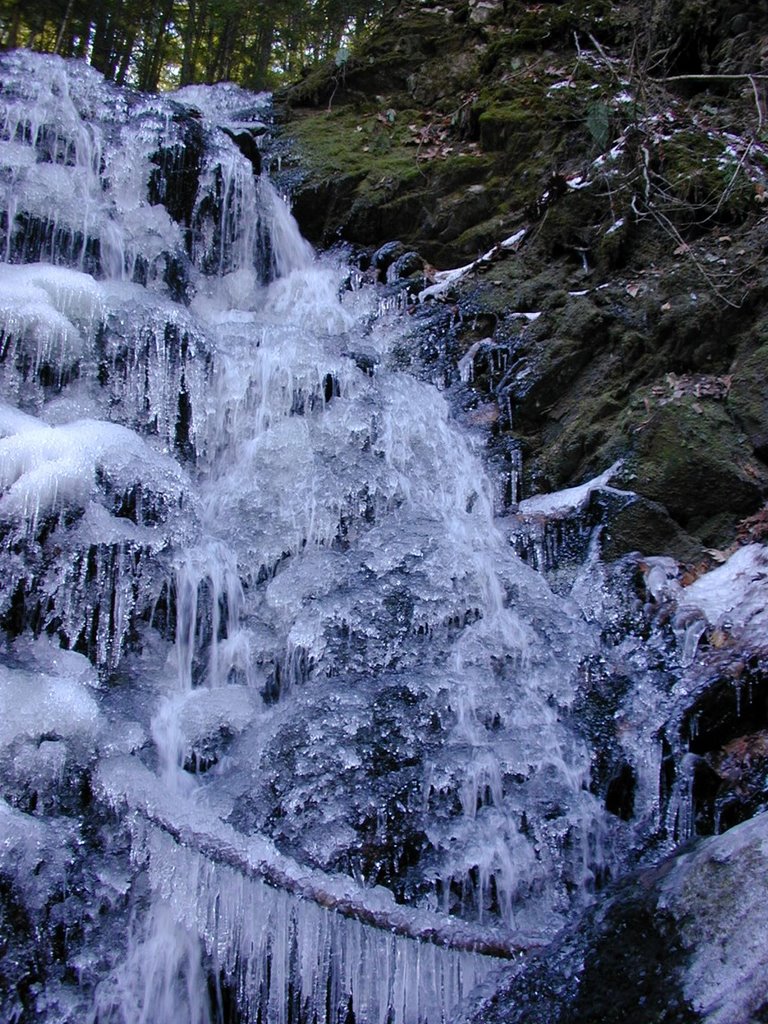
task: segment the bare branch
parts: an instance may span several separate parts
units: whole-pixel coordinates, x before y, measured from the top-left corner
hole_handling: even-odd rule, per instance
[[[755,79],[768,80],[768,74],[747,73],[739,74],[724,74],[702,73],[700,74],[687,74],[654,78],[651,80],[659,83],[690,80],[753,80]]]

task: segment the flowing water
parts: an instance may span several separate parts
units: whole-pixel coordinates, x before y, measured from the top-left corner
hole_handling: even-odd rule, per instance
[[[516,948],[549,938],[624,863],[632,832],[658,824],[659,745],[646,699],[636,717],[634,824],[607,812],[592,783],[593,755],[573,709],[589,675],[606,657],[596,618],[611,613],[594,558],[558,591],[515,554],[515,535],[494,510],[493,490],[471,435],[455,423],[444,393],[407,369],[414,333],[345,262],[344,254],[313,254],[272,183],[239,152],[232,135],[262,132],[269,101],[226,86],[150,98],[115,89],[83,65],[17,53],[2,56],[0,278],[0,562],[4,629],[1,771],[7,842],[1,867],[59,943],[29,984],[4,995],[9,1019],[169,1022],[343,1020],[400,1024],[444,1020]]]

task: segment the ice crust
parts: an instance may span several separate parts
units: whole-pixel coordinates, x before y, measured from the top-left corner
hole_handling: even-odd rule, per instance
[[[704,575],[684,589],[677,602],[678,615],[682,618],[696,612],[700,613],[711,626],[722,626],[744,632],[749,639],[762,645],[768,635],[768,550],[764,545],[753,544],[736,549],[724,564]]]
[[[332,908],[334,903],[360,904],[413,931],[449,926],[437,917],[396,907],[388,892],[362,891],[351,880],[310,873],[262,841],[245,839],[177,798],[172,808],[153,780],[127,760],[106,761],[97,781],[107,799],[118,806],[125,800],[148,817],[133,831],[135,855],[148,862],[151,886],[163,897],[122,967],[97,990],[96,1007],[99,1020],[152,1020],[159,1024],[171,1024],[181,1007],[191,1020],[208,1021],[204,977],[196,967],[195,940],[199,936],[221,980],[239,993],[244,1018],[286,1024],[295,998],[314,1006],[318,1021],[334,1021],[351,1004],[356,1018],[376,1024],[414,1024],[445,1020],[462,999],[499,964],[491,957],[443,948],[435,943],[409,939],[392,931],[372,927]],[[308,893],[319,884],[324,902],[297,897],[262,880],[265,865]],[[171,1000],[167,999],[177,977],[185,978],[185,991]],[[167,832],[183,836],[180,843]]]
[[[188,483],[186,475],[175,462],[156,452],[134,432],[116,424],[93,420],[84,420],[51,428],[44,424],[0,440],[0,518],[26,522],[30,532],[34,534],[41,516],[72,506],[84,507],[99,489],[120,498],[139,486],[153,496],[152,508],[137,507],[136,526],[143,527],[145,514],[150,514],[153,520],[159,513],[174,514],[183,507]]]
[[[612,478],[619,470],[622,462],[616,462],[601,474],[583,484],[560,491],[537,495],[522,500],[518,506],[519,513],[526,515],[534,514],[557,515],[578,509],[584,505],[594,490],[607,486]]]
[[[180,94],[176,99],[139,95],[110,85],[90,68],[52,56],[40,58],[20,50],[4,56],[0,164],[4,169],[5,194],[0,203],[8,212],[8,226],[1,241],[6,261],[28,261],[30,250],[39,259],[126,280],[142,277],[161,285],[171,260],[185,264],[189,255],[196,269],[217,275],[269,259],[258,194],[262,187],[249,163],[217,124],[232,125],[233,95],[221,89],[204,103],[208,117],[204,130],[195,124],[200,93]],[[179,168],[186,159],[188,170],[199,169],[199,189],[184,217],[156,200],[168,196],[163,170]],[[25,221],[39,224],[38,241],[33,242],[23,234]],[[147,189],[160,168],[155,197]]]
[[[51,676],[0,667],[0,749],[9,747],[14,742],[23,739],[39,740],[47,734],[63,738],[93,740],[99,724],[99,711],[95,698],[81,681],[63,676]]]

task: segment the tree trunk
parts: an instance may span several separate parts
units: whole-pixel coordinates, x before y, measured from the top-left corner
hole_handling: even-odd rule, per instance
[[[126,35],[124,41],[119,63],[115,77],[116,84],[121,86],[125,84],[125,79],[133,57],[137,31],[136,29],[132,29]]]
[[[173,0],[164,0],[163,6],[159,13],[159,18],[154,27],[155,35],[155,42],[148,54],[139,86],[143,91],[152,92],[157,90],[160,76],[162,72],[165,53],[167,31],[170,24],[173,11]]]
[[[207,11],[204,3],[199,3],[195,0],[188,0],[187,7],[187,19],[183,34],[183,43],[180,85],[184,86],[193,83],[196,79],[196,66],[200,40],[207,19]]]
[[[104,74],[109,64],[114,35],[114,20],[109,11],[102,7],[98,12],[94,27],[94,32],[90,63],[97,70]]]
[[[248,84],[251,89],[264,89],[267,84],[267,77],[275,31],[273,22],[262,26],[259,32],[251,55],[252,63],[252,70]]]
[[[61,51],[62,44],[64,39],[64,34],[68,27],[72,15],[74,4],[74,0],[68,0],[67,6],[57,35],[56,43],[54,49],[54,53],[59,54]],[[68,51],[72,47],[67,47]]]
[[[18,43],[18,37],[20,25],[21,5],[20,0],[17,0],[13,7],[5,47],[8,49],[13,49],[17,47]]]

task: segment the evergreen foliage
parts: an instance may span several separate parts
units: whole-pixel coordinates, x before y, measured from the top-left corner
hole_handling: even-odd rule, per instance
[[[304,67],[335,56],[341,46],[357,36],[382,9],[384,0],[233,0],[105,0],[97,6],[86,0],[38,0],[34,5],[21,0],[0,0],[0,49],[23,47],[68,57],[84,58],[109,79],[147,91],[191,84],[232,80],[249,89],[263,89],[297,76]]]

